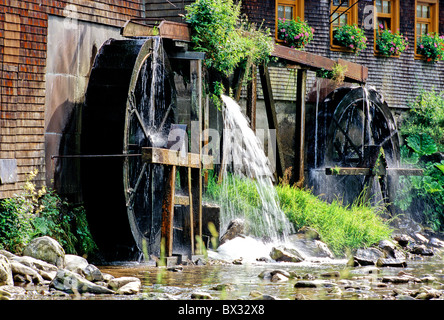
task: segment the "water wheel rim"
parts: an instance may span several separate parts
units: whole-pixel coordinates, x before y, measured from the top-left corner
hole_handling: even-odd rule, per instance
[[[153,181],[155,176],[161,182],[164,172],[163,167],[143,162],[141,158],[132,157],[128,157],[124,160],[123,167],[123,181],[128,219],[133,237],[137,246],[145,255],[156,254],[158,255],[160,250],[160,229],[161,207],[159,207],[159,199],[163,198],[163,183],[158,184],[155,188]],[[128,97],[126,103],[125,122],[123,148],[124,153],[131,154],[131,139],[134,138],[134,121],[147,141],[152,134],[159,133],[165,135],[160,131],[165,129],[163,125],[167,117],[172,113],[171,105],[174,104],[174,93],[171,93],[172,99],[161,121],[157,121],[157,126],[152,127],[140,113],[142,113],[137,102],[137,89],[140,84],[142,74],[146,65],[156,58],[154,54],[155,46],[160,44],[154,42],[162,40],[153,38],[146,41],[140,50],[134,66],[128,91]],[[136,197],[145,197],[135,205]],[[171,79],[169,79],[170,90],[174,91]],[[150,145],[141,145],[139,140],[139,152],[141,147]],[[139,193],[139,188],[143,188],[144,192]],[[156,94],[150,91],[150,97]],[[149,119],[149,122],[153,121],[152,125],[156,119]],[[167,59],[162,51],[163,59]],[[168,62],[164,68],[168,68]],[[150,68],[149,72],[154,72]],[[160,109],[165,111],[165,107]],[[169,74],[165,77],[169,78]],[[154,99],[158,99],[155,95]],[[152,195],[156,192],[156,196]]]

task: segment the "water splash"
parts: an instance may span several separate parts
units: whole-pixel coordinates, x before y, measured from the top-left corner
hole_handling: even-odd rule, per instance
[[[277,194],[273,184],[273,175],[270,162],[264,152],[262,144],[250,127],[246,118],[242,113],[240,107],[234,100],[227,96],[221,96],[225,106],[223,111],[224,121],[223,159],[225,159],[222,165],[222,197],[221,220],[221,230],[225,229],[230,221],[235,218],[241,218],[245,220],[248,231],[251,235],[272,240],[286,240],[287,236],[293,231],[292,226],[280,208]],[[259,206],[246,209],[239,206],[230,195],[230,192],[237,192],[240,185],[248,181],[249,187],[253,184],[259,197]]]

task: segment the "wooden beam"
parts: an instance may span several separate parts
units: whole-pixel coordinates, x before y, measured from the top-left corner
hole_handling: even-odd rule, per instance
[[[173,253],[173,232],[174,210],[175,189],[176,171],[176,166],[166,166],[165,169],[166,173],[165,188],[165,195],[163,200],[162,211],[161,234],[161,239],[163,239],[165,247],[164,250],[165,257],[170,257]]]
[[[181,167],[185,167],[210,169],[212,168],[212,156],[204,155],[206,156],[199,157],[199,154],[191,153],[187,153],[185,156],[181,155],[181,152],[177,150],[159,148],[143,147],[142,150],[142,160],[153,164],[172,165]]]
[[[121,35],[125,37],[137,37],[158,36],[169,39],[190,42],[191,40],[191,33],[189,25],[186,23],[182,23],[164,20],[159,24],[158,24],[156,20],[148,19],[132,19],[127,21],[121,29]]]
[[[263,93],[269,129],[274,129],[276,134],[276,152],[275,156],[276,164],[276,173],[278,177],[282,177],[285,169],[284,161],[278,126],[273,95],[272,90],[271,81],[269,71],[267,66],[261,65],[259,69],[260,78],[263,91]]]
[[[275,49],[271,55],[312,69],[323,69],[331,71],[336,63],[347,67],[347,72],[345,73],[345,77],[352,80],[357,81],[361,83],[366,83],[368,76],[368,68],[362,65],[341,59],[338,59],[337,61],[318,55],[311,53],[290,48],[285,46],[279,45],[275,45]]]
[[[304,182],[305,160],[305,110],[306,90],[307,70],[301,69],[297,71],[297,83],[296,112],[295,135],[295,162],[294,167],[295,181],[300,185]]]
[[[257,69],[255,65],[251,65],[251,76],[250,74],[251,79],[248,81],[247,90],[246,113],[246,114],[250,121],[250,126],[253,131],[256,131],[256,114],[257,92]]]

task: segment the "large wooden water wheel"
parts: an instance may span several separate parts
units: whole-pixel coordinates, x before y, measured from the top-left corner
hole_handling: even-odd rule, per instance
[[[82,120],[81,153],[89,156],[82,160],[82,186],[85,205],[91,229],[101,251],[109,259],[126,259],[130,253],[137,255],[142,249],[145,253],[158,255],[160,250],[160,229],[162,218],[162,206],[165,192],[164,175],[166,167],[142,160],[142,148],[152,147],[165,149],[171,124],[175,122],[175,93],[173,77],[167,56],[163,51],[160,37],[128,40],[108,40],[101,48],[95,60],[88,86]]]
[[[395,121],[391,112],[381,95],[374,89],[362,87],[340,88],[331,93],[325,100],[324,105],[318,115],[318,133],[319,141],[316,167],[319,177],[320,167],[326,176],[322,175],[322,182],[317,184],[317,193],[326,194],[332,200],[338,198],[347,203],[351,203],[357,199],[368,200],[375,204],[385,203],[388,207],[393,199],[393,194],[398,175],[422,174],[418,171],[399,168],[400,158],[399,139]]]

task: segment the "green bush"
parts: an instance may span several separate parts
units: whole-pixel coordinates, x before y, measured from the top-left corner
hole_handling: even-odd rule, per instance
[[[234,4],[232,0],[197,0],[186,7],[186,21],[190,24],[192,32],[191,38],[193,45],[193,50],[206,53],[204,64],[209,71],[222,77],[229,77],[237,67],[247,62],[257,65],[268,62],[274,49],[274,40],[269,35],[271,30],[267,29],[258,28],[253,24],[248,23],[247,19],[241,19],[241,3]],[[216,105],[220,105],[217,100],[225,89],[219,80],[210,84],[210,91],[212,95],[212,99]]]
[[[440,152],[444,152],[444,92],[439,93],[434,90],[428,90],[422,89],[417,97],[409,105],[410,109],[406,118],[400,126],[400,131],[403,136],[406,137],[416,134],[426,134],[433,138]]]
[[[363,50],[365,50],[367,46],[367,39],[365,35],[363,30],[359,28],[356,24],[352,25],[345,25],[338,28],[334,30],[333,34],[335,41],[340,45],[352,51],[357,55]]]
[[[44,187],[38,190],[32,181],[37,174],[37,171],[33,171],[29,175],[21,193],[15,197],[1,200],[0,203],[0,247],[15,253],[20,253],[29,241],[35,237],[44,236],[49,236],[57,240],[68,254],[75,254],[86,255],[94,253],[97,249],[90,233],[86,219],[85,210],[80,206],[74,206],[64,201],[52,190],[48,190]]]

